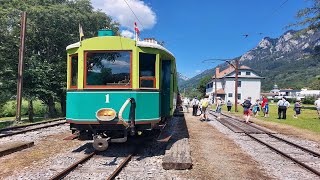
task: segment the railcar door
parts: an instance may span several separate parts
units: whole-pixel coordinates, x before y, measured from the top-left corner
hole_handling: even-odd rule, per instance
[[[171,99],[170,101],[171,96],[170,92],[171,78],[171,60],[162,60],[161,73],[161,115],[164,116],[169,116],[170,114],[170,105]]]

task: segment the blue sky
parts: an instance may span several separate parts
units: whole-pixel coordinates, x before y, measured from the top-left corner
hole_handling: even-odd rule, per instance
[[[133,22],[136,21],[141,31],[141,38],[152,37],[165,42],[165,47],[173,53],[176,58],[178,71],[188,77],[192,77],[205,70],[213,67],[222,62],[201,63],[203,60],[211,58],[233,58],[241,55],[257,45],[263,37],[270,37],[275,38],[279,36],[289,29],[284,28],[289,24],[298,21],[295,17],[297,11],[310,5],[310,2],[303,0],[197,0],[199,1],[188,0],[92,0],[94,7],[100,9],[108,14],[121,23],[121,30],[125,33],[132,32],[133,28]],[[127,2],[141,22],[137,20],[125,2]],[[248,34],[247,39],[242,35]]]

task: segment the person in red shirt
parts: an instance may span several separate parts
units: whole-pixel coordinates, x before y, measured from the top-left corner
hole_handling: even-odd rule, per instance
[[[262,102],[261,105],[261,109],[263,110],[264,116],[265,117],[269,116],[268,115],[268,98],[267,100],[266,96],[263,96]]]

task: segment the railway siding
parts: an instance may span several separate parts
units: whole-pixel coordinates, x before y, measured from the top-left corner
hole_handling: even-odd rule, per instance
[[[233,132],[229,129],[215,120],[215,117],[211,115],[210,117],[213,121],[208,123],[213,126],[231,138],[243,149],[256,160],[261,163],[266,170],[270,175],[278,178],[279,179],[320,179],[317,175],[306,169],[299,166],[294,162],[284,157],[279,155],[278,153],[255,141],[247,136],[253,136],[265,141],[269,144],[271,144],[275,147],[280,150],[286,151],[286,153],[296,157],[296,159],[300,159],[307,164],[311,166],[315,169],[319,169],[320,159],[315,163],[315,158],[311,155],[306,153],[301,150],[292,150],[296,149],[283,142],[280,143],[279,140],[271,137],[272,135],[265,134],[261,134],[247,133],[237,134]],[[309,149],[310,144],[317,144],[313,142],[305,143],[304,142],[304,146]],[[300,140],[296,139],[295,143],[301,144],[304,140]],[[287,138],[285,139],[290,139],[290,137],[286,137],[278,133],[277,136],[281,136]],[[319,149],[315,150],[319,152]]]

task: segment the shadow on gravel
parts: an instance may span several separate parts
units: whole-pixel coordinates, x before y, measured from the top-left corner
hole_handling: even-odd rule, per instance
[[[89,142],[85,144],[72,151],[72,152],[76,153],[80,153],[80,152],[84,151],[85,154],[89,154],[94,151],[92,144],[92,142]]]
[[[189,138],[189,135],[185,119],[184,114],[178,111],[179,114],[174,116],[168,123],[165,131],[169,131],[165,133],[171,134],[171,139],[167,142],[158,142],[157,138],[160,132],[155,131],[147,133],[145,133],[141,136],[133,137],[129,137],[127,142],[123,143],[110,143],[108,149],[103,152],[98,152],[97,155],[107,157],[115,157],[112,161],[104,163],[104,165],[108,166],[117,164],[118,157],[125,157],[132,153],[137,148],[135,156],[138,161],[142,160],[147,157],[160,156],[164,155],[166,150],[171,148],[172,145],[177,141],[184,138]],[[77,153],[84,152],[85,154],[89,154],[94,150],[92,146],[92,142],[89,142],[79,147],[71,152]]]
[[[189,134],[187,126],[185,117],[183,112],[176,112],[175,115],[172,120],[173,121],[172,124],[171,131],[173,132],[172,136],[169,141],[166,149],[170,149],[174,143],[180,140],[185,138],[189,138]]]

